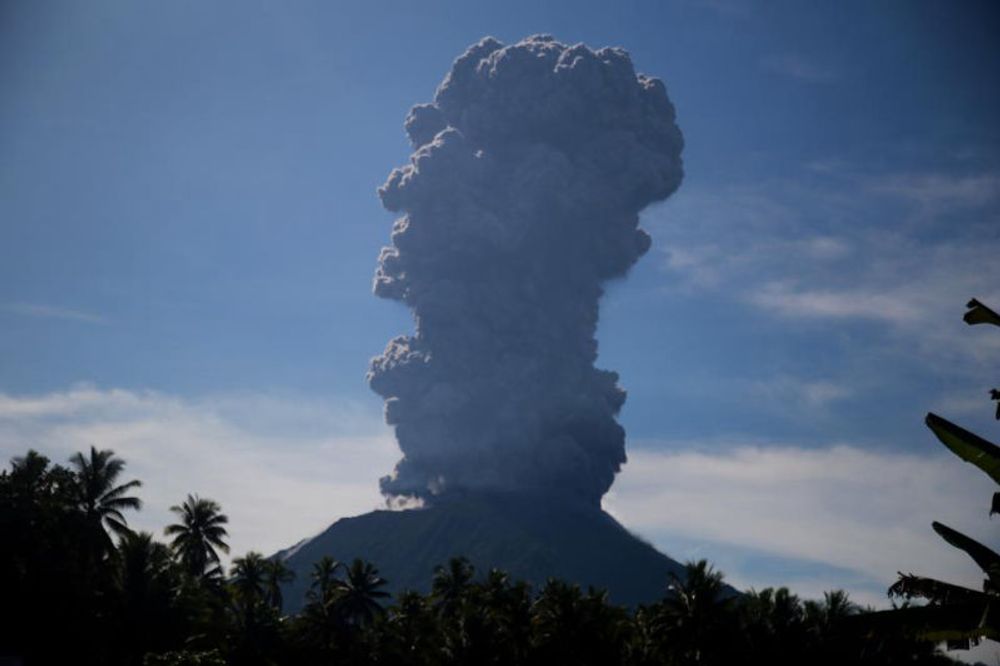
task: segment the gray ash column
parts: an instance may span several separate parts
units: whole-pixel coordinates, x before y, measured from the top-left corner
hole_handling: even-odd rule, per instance
[[[414,106],[405,123],[415,150],[408,165],[394,170],[379,192],[385,208],[403,215],[394,223],[391,246],[382,250],[375,279],[375,294],[406,303],[415,312],[416,334],[393,339],[368,372],[371,388],[385,398],[386,421],[394,427],[404,457],[380,485],[388,497],[416,497],[427,501],[457,491],[501,491],[554,494],[597,507],[625,459],[624,432],[615,417],[626,398],[614,372],[595,368],[598,307],[604,281],[621,276],[649,249],[650,237],[638,227],[640,210],[671,195],[681,183],[683,140],[662,81],[635,73],[628,54],[620,49],[564,45],[547,36],[534,36],[508,47],[488,37],[459,57],[430,104]]]

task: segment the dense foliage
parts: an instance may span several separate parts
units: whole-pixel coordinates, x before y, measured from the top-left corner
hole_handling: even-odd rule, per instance
[[[604,592],[552,579],[537,591],[499,571],[477,572],[465,559],[455,559],[436,569],[429,594],[407,592],[390,601],[375,565],[358,560],[348,565],[328,558],[315,562],[307,602],[300,615],[283,615],[282,587],[292,575],[282,562],[251,552],[236,558],[225,576],[218,552],[227,552],[226,518],[217,502],[192,495],[172,509],[179,521],[165,528],[168,544],[129,529],[125,510],[139,510],[138,481],[123,481],[124,463],[111,452],[94,450],[72,457],[71,467],[59,466],[31,450],[0,474],[0,588],[4,593],[0,622],[0,663],[174,666],[265,664],[297,665],[346,664],[436,665],[441,664],[560,664],[628,665],[765,663],[776,664],[951,664],[931,646],[886,631],[874,636],[852,631],[850,619],[861,611],[840,592],[829,592],[822,601],[802,601],[783,587],[733,597],[719,573],[704,561],[688,564],[686,575],[665,582],[661,601],[632,611],[612,604]]]

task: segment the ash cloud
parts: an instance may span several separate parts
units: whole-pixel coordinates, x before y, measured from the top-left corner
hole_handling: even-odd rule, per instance
[[[404,457],[380,485],[387,498],[413,497],[427,501],[451,493],[488,490],[551,494],[597,506],[625,460],[624,431],[615,418],[626,398],[616,373],[595,368],[598,307],[604,281],[623,275],[650,247],[650,236],[638,226],[641,209],[672,194],[682,182],[682,138],[663,82],[636,72],[625,50],[564,45],[547,36],[534,36],[509,46],[487,37],[458,57],[430,104],[413,106],[404,124],[415,150],[408,165],[394,170],[378,192],[386,209],[403,214],[393,225],[391,247],[382,249],[373,287],[378,296],[401,301],[415,312],[416,334],[391,340],[382,356],[373,359],[368,377],[371,388],[385,399],[385,418],[393,426]]]

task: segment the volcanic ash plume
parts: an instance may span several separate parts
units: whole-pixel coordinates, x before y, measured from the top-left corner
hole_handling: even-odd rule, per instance
[[[635,72],[625,50],[564,45],[547,36],[533,36],[509,47],[487,37],[458,58],[430,104],[414,106],[404,123],[415,150],[408,165],[394,170],[378,192],[386,209],[404,214],[393,225],[392,247],[382,249],[374,285],[375,294],[404,302],[415,312],[416,334],[393,339],[370,367],[369,385],[385,399],[385,420],[394,427],[404,457],[380,485],[387,497],[432,498],[458,492],[496,490],[553,495],[597,506],[625,459],[623,428],[614,420],[626,397],[615,372],[596,369],[598,305],[604,281],[623,275],[649,249],[650,237],[638,227],[640,210],[671,195],[682,181],[682,138],[663,82]]]

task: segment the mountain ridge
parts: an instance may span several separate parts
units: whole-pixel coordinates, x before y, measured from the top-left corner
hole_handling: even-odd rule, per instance
[[[448,498],[426,507],[401,511],[381,510],[337,520],[321,533],[276,553],[296,574],[295,580],[284,588],[285,612],[298,612],[304,603],[313,563],[326,555],[347,563],[359,557],[373,563],[388,582],[387,590],[394,594],[404,590],[429,591],[435,567],[458,555],[468,558],[480,576],[491,568],[500,568],[516,579],[525,580],[538,589],[550,578],[558,578],[587,587],[606,589],[613,603],[630,606],[653,602],[664,595],[672,573],[683,577],[684,567],[626,529],[609,514],[598,507],[563,502],[552,497],[480,493]]]

